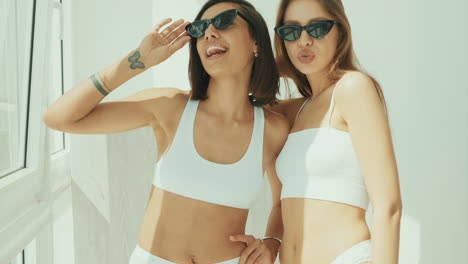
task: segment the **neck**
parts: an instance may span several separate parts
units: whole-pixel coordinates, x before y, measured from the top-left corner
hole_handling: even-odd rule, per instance
[[[250,81],[250,77],[245,79],[241,76],[251,76],[249,75],[243,75],[239,76],[228,76],[220,78],[211,78],[208,85],[207,93],[208,99],[201,102],[208,111],[227,120],[238,120],[251,118],[251,114],[253,110],[253,106],[250,102],[248,96],[248,89]]]
[[[312,90],[313,97],[315,97],[319,95],[325,90],[331,86],[332,82],[328,79],[328,75],[325,71],[323,72],[319,72],[306,75],[307,78]]]

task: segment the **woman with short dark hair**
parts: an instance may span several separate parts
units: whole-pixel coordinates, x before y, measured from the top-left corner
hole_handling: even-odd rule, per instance
[[[189,24],[179,20],[160,30],[171,21],[166,19],[144,38],[139,47],[121,60],[78,84],[51,105],[43,119],[50,128],[71,133],[86,134],[110,134],[148,126],[153,129],[157,142],[159,159],[156,163],[153,184],[138,243],[130,259],[130,264],[192,263],[273,263],[278,249],[282,228],[279,199],[275,200],[266,234],[265,241],[244,235],[249,206],[254,200],[263,183],[265,170],[271,178],[276,179],[275,160],[287,136],[289,126],[284,118],[267,110],[262,110],[264,105],[274,103],[278,87],[278,77],[267,27],[264,21],[252,5],[243,0],[207,1],[195,20]],[[104,96],[131,78],[151,67],[159,64],[190,41],[190,62],[189,71],[192,91],[187,92],[174,88],[147,89],[119,101],[100,103]],[[278,186],[278,182],[273,181],[272,186]]]

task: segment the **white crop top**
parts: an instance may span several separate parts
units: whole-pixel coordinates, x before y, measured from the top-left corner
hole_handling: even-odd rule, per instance
[[[198,100],[189,99],[183,113],[173,140],[168,150],[155,165],[155,172],[152,184],[163,190],[190,198],[225,206],[248,209],[260,190],[263,183],[263,168],[262,164],[263,150],[264,116],[262,107],[254,107],[254,123],[252,136],[247,150],[240,160],[231,164],[221,164],[209,161],[202,157],[195,148],[193,132],[195,119],[199,103]]]
[[[356,206],[367,210],[369,199],[362,175],[360,166],[353,147],[350,134],[347,132],[330,127],[330,122],[334,104],[334,89],[333,91],[329,111],[328,123],[327,127],[312,128],[290,133],[284,146],[276,161],[277,174],[283,184],[281,195],[281,199],[288,198],[309,198],[337,202]],[[297,117],[305,104],[308,102],[309,98],[304,103],[298,113]]]

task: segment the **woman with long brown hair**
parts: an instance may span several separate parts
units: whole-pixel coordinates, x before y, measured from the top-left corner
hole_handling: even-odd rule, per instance
[[[359,68],[353,51],[350,26],[341,0],[281,0],[276,23],[275,47],[280,76],[292,79],[303,97],[283,101],[273,108],[287,117],[292,128],[285,144],[277,160],[277,173],[282,183],[281,198],[284,230],[280,259],[281,264],[293,264],[306,263],[323,264],[398,263],[399,241],[399,230],[402,206],[397,168],[383,93],[377,81]],[[369,201],[373,208],[372,229],[367,225],[365,217]]]
[[[138,242],[130,259],[130,264],[209,263],[238,264],[248,261],[268,264],[273,263],[278,245],[274,238],[280,236],[281,222],[279,200],[275,202],[267,229],[265,243],[249,236],[238,236],[244,233],[250,204],[255,198],[263,183],[264,171],[275,178],[275,159],[286,139],[289,128],[287,121],[278,114],[263,110],[263,106],[274,102],[278,88],[278,74],[274,64],[273,51],[266,24],[261,16],[249,2],[242,0],[211,0],[204,5],[194,21],[189,24],[179,20],[162,29],[171,19],[166,19],[144,38],[139,47],[117,62],[77,84],[50,106],[43,119],[48,126],[56,130],[80,134],[111,134],[148,126],[152,128],[157,141],[158,159],[155,165],[155,175]],[[120,101],[100,103],[103,97],[131,78],[164,61],[190,41],[190,57],[189,74],[192,90],[188,92],[175,88],[146,89]],[[182,72],[173,75],[183,76]]]

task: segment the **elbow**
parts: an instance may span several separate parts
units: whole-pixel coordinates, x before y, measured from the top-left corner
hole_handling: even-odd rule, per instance
[[[52,128],[53,124],[53,120],[50,116],[50,114],[51,113],[47,112],[42,115],[42,120],[47,127]]]
[[[57,121],[57,119],[53,117],[51,113],[48,111],[42,115],[42,119],[45,125],[50,128],[54,130],[63,131],[63,129],[61,123]]]
[[[400,199],[391,202],[376,204],[373,210],[375,216],[379,217],[379,216],[384,218],[391,219],[398,222],[400,221],[402,214],[403,204],[402,206],[402,202]]]
[[[274,212],[281,214],[282,213],[282,209],[280,201],[279,203],[273,203],[270,210],[270,214]]]
[[[46,126],[50,128],[54,128],[55,127],[55,123],[53,118],[51,116],[50,112],[47,112],[42,115],[42,120]]]
[[[280,211],[282,210],[281,202],[275,204],[273,204],[272,208]]]

